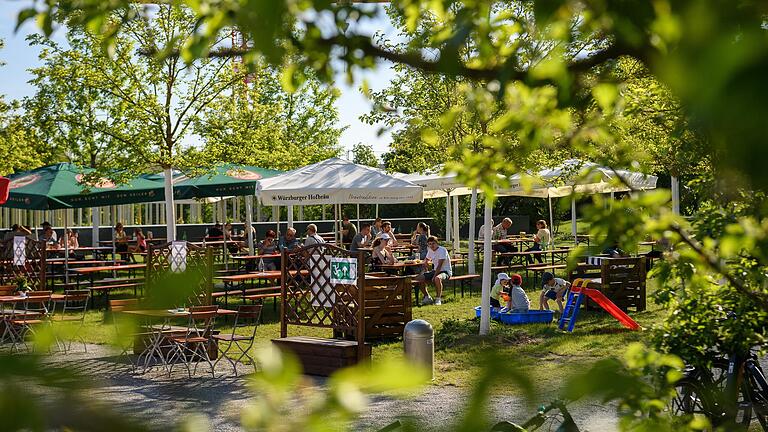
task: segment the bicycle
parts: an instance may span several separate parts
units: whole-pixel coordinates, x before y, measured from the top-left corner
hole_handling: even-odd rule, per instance
[[[677,394],[671,403],[672,413],[679,415],[705,415],[715,427],[722,426],[747,430],[754,419],[758,421],[763,430],[768,431],[768,383],[754,350],[749,350],[746,354],[732,353],[726,357],[719,356],[714,358],[710,368],[695,367],[691,366],[687,367],[682,378],[676,385]]]

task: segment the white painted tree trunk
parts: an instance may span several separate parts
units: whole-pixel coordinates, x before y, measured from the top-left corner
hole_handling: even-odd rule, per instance
[[[577,224],[576,205],[576,201],[575,196],[571,195],[571,227],[572,235],[574,238],[574,240],[576,240],[577,232]]]
[[[172,177],[172,172],[171,168],[166,168],[164,171],[165,207],[165,213],[167,233],[166,233],[167,241],[171,242],[176,240],[176,224]]]
[[[490,292],[492,281],[491,269],[492,251],[491,243],[492,237],[492,222],[493,198],[486,196],[484,219],[484,231],[483,235],[484,241],[483,266],[481,293],[481,310],[480,335],[487,335],[490,328]]]
[[[475,249],[474,245],[475,237],[476,224],[475,222],[476,218],[477,196],[477,188],[473,188],[472,190],[470,208],[469,221],[468,254],[468,271],[471,275],[475,273]]]

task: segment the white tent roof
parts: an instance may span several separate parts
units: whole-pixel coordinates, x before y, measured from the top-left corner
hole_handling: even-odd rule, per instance
[[[425,199],[430,198],[438,198],[445,197],[449,191],[451,195],[467,195],[471,194],[471,189],[459,182],[456,178],[456,173],[442,174],[442,165],[431,171],[424,173],[414,173],[408,174],[398,173],[392,174],[397,178],[402,179],[423,187]]]
[[[421,202],[423,198],[422,187],[405,180],[388,175],[380,170],[335,158],[320,162],[259,181],[257,194],[264,205],[304,205],[327,204],[382,204],[415,203]]]
[[[593,163],[572,159],[566,161],[558,167],[543,170],[535,175],[517,174],[509,178],[510,186],[500,191],[499,195],[509,195],[545,198],[567,196],[575,193],[605,193],[652,189],[656,188],[657,177],[637,172],[600,166]]]

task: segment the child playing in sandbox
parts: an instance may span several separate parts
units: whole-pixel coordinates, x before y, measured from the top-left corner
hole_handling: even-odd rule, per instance
[[[500,298],[509,292],[510,276],[506,273],[499,273],[496,282],[491,289],[490,296],[490,307],[501,307]]]
[[[560,278],[556,278],[551,272],[544,272],[542,278],[543,286],[540,297],[540,310],[549,310],[548,300],[555,300],[562,315],[563,310],[563,298],[571,283]]]
[[[504,314],[508,312],[515,313],[527,313],[530,308],[530,301],[527,295],[521,286],[523,281],[521,275],[517,274],[511,274],[509,282],[511,285],[507,291],[502,291],[501,294],[503,298],[507,301],[507,306],[499,311]]]

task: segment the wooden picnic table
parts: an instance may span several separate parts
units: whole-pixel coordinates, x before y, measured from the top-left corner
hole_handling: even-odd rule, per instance
[[[138,263],[134,264],[112,265],[103,266],[86,267],[71,269],[71,271],[82,275],[90,274],[107,271],[134,270],[138,269],[142,269],[146,267],[146,263]]]

